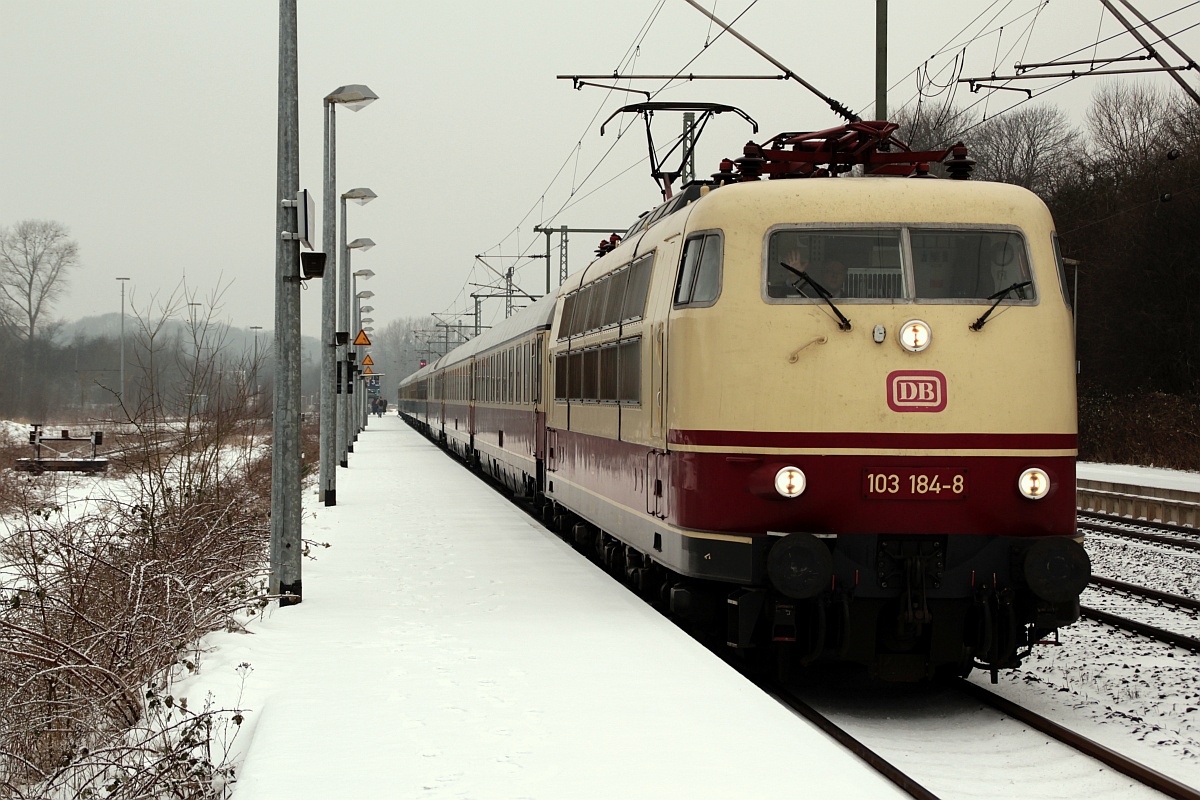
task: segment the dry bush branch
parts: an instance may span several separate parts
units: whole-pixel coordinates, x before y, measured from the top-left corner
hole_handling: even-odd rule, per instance
[[[216,797],[234,776],[213,736],[217,727],[241,724],[234,711],[190,712],[169,694],[171,675],[197,669],[200,638],[212,630],[238,629],[237,614],[261,606],[266,572],[270,468],[263,421],[252,413],[245,380],[223,384],[219,342],[208,339],[208,325],[195,325],[194,359],[186,364],[183,387],[156,386],[150,369],[146,397],[156,399],[124,423],[135,434],[127,437],[105,496],[63,500],[66,483],[51,474],[23,479],[0,513],[0,789],[15,797]],[[204,398],[173,410],[181,397]]]

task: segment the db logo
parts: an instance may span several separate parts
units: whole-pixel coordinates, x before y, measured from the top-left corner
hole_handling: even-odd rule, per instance
[[[887,376],[887,398],[889,407],[895,412],[941,412],[947,405],[947,383],[944,375],[936,371],[894,371]]]

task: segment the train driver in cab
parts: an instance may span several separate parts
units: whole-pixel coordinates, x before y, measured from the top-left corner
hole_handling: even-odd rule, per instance
[[[840,260],[833,258],[813,263],[809,242],[805,241],[810,238],[792,234],[778,234],[772,237],[772,257],[768,266],[768,297],[817,297],[818,293],[802,278],[795,273],[804,273],[813,279],[834,298],[846,297],[847,267]]]

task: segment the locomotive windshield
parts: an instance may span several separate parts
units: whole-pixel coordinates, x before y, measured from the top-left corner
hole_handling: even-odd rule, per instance
[[[784,265],[808,274],[828,290],[833,298],[859,300],[984,302],[1004,287],[1033,280],[1024,239],[1018,232],[947,228],[825,229],[774,229],[769,236],[765,265],[765,294],[768,299],[811,301],[815,294]],[[1018,302],[1036,297],[1031,285],[1011,297]]]
[[[809,273],[835,298],[877,298],[900,299],[904,297],[901,261],[901,239],[900,230],[808,230],[776,231],[770,238],[767,266],[767,295],[774,298],[796,298],[814,296],[804,290],[804,283],[781,264],[786,264],[799,271]]]

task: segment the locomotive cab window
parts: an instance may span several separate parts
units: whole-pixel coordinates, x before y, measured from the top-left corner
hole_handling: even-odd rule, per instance
[[[719,293],[721,284],[722,250],[722,239],[720,234],[712,233],[693,237],[686,240],[673,302],[676,306],[691,305],[698,306],[713,305]]]
[[[1011,287],[1011,293],[1006,299],[1021,301],[1035,299],[1034,287],[1028,284],[1032,279],[1023,238],[1013,231],[962,230],[914,230],[910,234],[917,299],[943,299],[985,301],[994,298],[995,294]]]
[[[784,229],[771,232],[767,246],[766,297],[772,298],[821,301],[820,287],[835,298],[891,300],[905,298],[904,272],[902,266],[901,232],[897,229]]]

